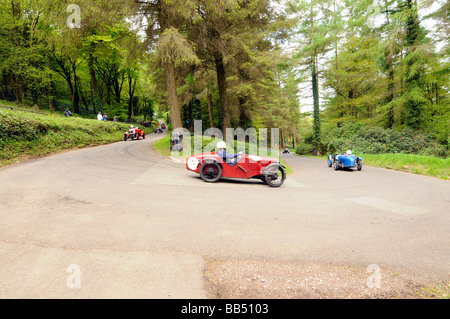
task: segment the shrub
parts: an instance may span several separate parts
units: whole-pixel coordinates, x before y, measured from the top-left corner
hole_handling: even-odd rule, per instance
[[[447,147],[441,145],[436,142],[427,135],[412,130],[408,128],[398,129],[384,129],[380,127],[349,123],[341,126],[332,130],[328,135],[327,151],[331,153],[336,152],[340,152],[349,149],[356,153],[376,154],[395,153],[418,154],[428,154],[443,157],[447,156],[448,152]]]
[[[313,145],[305,143],[301,143],[296,146],[295,153],[301,155],[311,155],[315,149],[315,148]]]
[[[448,151],[447,147],[446,147],[442,145],[434,145],[436,146],[429,147],[425,149],[423,149],[420,153],[420,155],[424,155],[431,156],[446,158],[447,157],[449,152]]]
[[[306,135],[304,139],[304,143],[313,145],[315,142],[315,138],[313,133]]]

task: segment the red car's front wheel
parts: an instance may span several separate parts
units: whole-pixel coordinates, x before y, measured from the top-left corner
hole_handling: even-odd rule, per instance
[[[216,182],[221,178],[222,174],[222,168],[218,163],[214,162],[206,162],[201,165],[200,170],[200,175],[203,180],[207,182]]]

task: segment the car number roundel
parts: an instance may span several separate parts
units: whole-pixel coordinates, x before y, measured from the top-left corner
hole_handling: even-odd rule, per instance
[[[187,162],[188,168],[192,170],[196,170],[198,166],[199,162],[197,158],[194,157],[190,157]]]

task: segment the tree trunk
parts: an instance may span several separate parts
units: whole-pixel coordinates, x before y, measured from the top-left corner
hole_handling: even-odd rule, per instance
[[[393,63],[389,63],[388,82],[388,90],[387,103],[389,103],[393,101],[394,97],[394,70],[392,64]],[[392,105],[389,107],[388,114],[388,128],[392,128],[394,124],[394,109]]]
[[[144,96],[143,101],[143,107],[144,117],[144,121],[146,121],[147,115],[147,100]]]
[[[387,55],[386,60],[388,67],[388,80],[387,95],[386,102],[387,104],[393,101],[394,97],[394,70],[393,66],[394,60],[394,50],[393,48],[394,44],[390,44],[388,56]],[[393,106],[390,106],[388,112],[388,122],[387,127],[392,128],[394,124],[395,119],[394,118],[394,110]],[[385,0],[386,21],[386,25],[390,24],[388,5],[387,1]]]
[[[171,120],[172,128],[173,129],[181,128],[182,126],[181,116],[179,106],[176,89],[176,82],[174,64],[166,64],[166,77],[169,103]]]
[[[12,88],[13,92],[16,97],[16,98],[20,105],[24,100],[24,92],[23,92],[21,84],[17,81],[14,75],[11,76],[12,82]]]
[[[94,111],[95,113],[98,109],[100,112],[101,108],[101,100],[98,91],[98,85],[95,72],[93,65],[93,56],[91,52],[89,55],[88,65],[91,81],[91,86],[93,101],[94,107]]]
[[[312,67],[312,79],[313,101],[313,126],[315,143],[318,144],[320,143],[320,118],[319,99],[318,76],[316,68],[316,57],[314,54],[313,58]]]
[[[135,88],[136,83],[136,79],[135,78],[134,80],[130,70],[130,72],[128,75],[129,90],[128,95],[129,93],[128,111],[128,115],[130,119],[134,117],[134,105],[133,101]]]
[[[73,112],[75,113],[79,113],[79,105],[80,99],[78,90],[78,82],[76,74],[75,65],[73,65],[73,73],[72,71],[73,79],[73,102]]]
[[[415,55],[416,48],[420,42],[420,36],[421,32],[416,4],[414,0],[407,0],[406,5],[408,12],[408,17],[406,23],[406,29],[405,40],[407,48],[406,58],[406,74],[408,75],[405,80],[405,87],[407,91],[407,99],[405,106],[406,124],[410,127],[417,130],[422,127],[422,115],[424,106],[423,102],[418,101],[417,97],[411,96],[411,93],[417,89],[423,87],[421,84],[421,79],[422,75],[420,70],[410,71],[414,69],[418,59]],[[409,76],[410,72],[414,75]]]
[[[217,76],[218,87],[220,104],[221,104],[222,116],[223,116],[222,131],[225,132],[229,125],[229,113],[226,92],[227,88],[225,68],[224,66],[223,57],[221,53],[217,53],[215,57],[215,64]]]
[[[311,72],[312,80],[313,102],[313,125],[314,139],[317,147],[320,142],[320,119],[319,98],[319,94],[317,66],[317,53],[315,49],[313,49],[312,56],[312,74]],[[314,48],[315,27],[314,24],[314,17],[311,6],[311,26],[312,28],[311,33],[311,37],[312,47]]]
[[[2,87],[1,89],[3,100],[7,100],[8,95],[8,91],[6,75],[2,74]]]
[[[338,116],[339,118],[343,117],[343,111],[341,107],[340,94],[339,95],[340,87],[340,81],[338,75],[339,66],[338,49],[338,44],[337,37],[334,43],[335,55],[335,62],[336,82],[336,91],[335,89],[336,97],[336,108],[338,111]],[[334,9],[334,13],[336,16],[336,0],[333,3]]]
[[[436,105],[439,104],[440,100],[439,102],[439,95],[438,88],[439,90],[438,83],[436,82],[434,83],[435,89],[435,103]]]
[[[107,83],[106,85],[106,91],[107,89],[106,96],[106,104],[110,106],[111,104],[111,89],[109,85]]]
[[[52,96],[54,91],[53,86],[53,81],[51,75],[50,76],[50,83],[47,89],[48,97],[48,105],[51,112],[54,112],[55,110],[55,108],[53,102],[53,96]]]
[[[86,111],[89,111],[89,107],[88,102],[86,99],[86,97],[81,93],[83,92],[80,92],[81,98],[82,101]]]
[[[119,82],[119,78],[116,76],[113,83],[115,99],[115,100],[119,105],[121,102],[121,94],[122,88],[124,81],[125,76],[124,73],[122,73],[120,83]]]
[[[209,113],[210,127],[213,128],[214,126],[212,111],[212,107],[211,94],[208,94],[208,107]]]

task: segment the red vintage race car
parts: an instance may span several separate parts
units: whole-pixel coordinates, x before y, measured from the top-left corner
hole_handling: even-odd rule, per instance
[[[130,139],[134,140],[135,139],[139,140],[141,136],[144,140],[145,138],[145,132],[140,129],[137,126],[136,128],[132,127],[127,131],[129,132],[125,132],[123,136],[124,141],[128,141],[126,140]]]
[[[256,178],[261,180],[268,185],[272,187],[277,187],[281,186],[286,178],[286,171],[285,167],[281,165],[279,160],[275,158],[241,154],[237,156],[235,163],[230,164],[224,160],[214,152],[204,153],[191,156],[186,159],[186,168],[191,171],[199,173],[202,179],[207,182],[216,182],[222,178],[246,178],[244,179]]]

